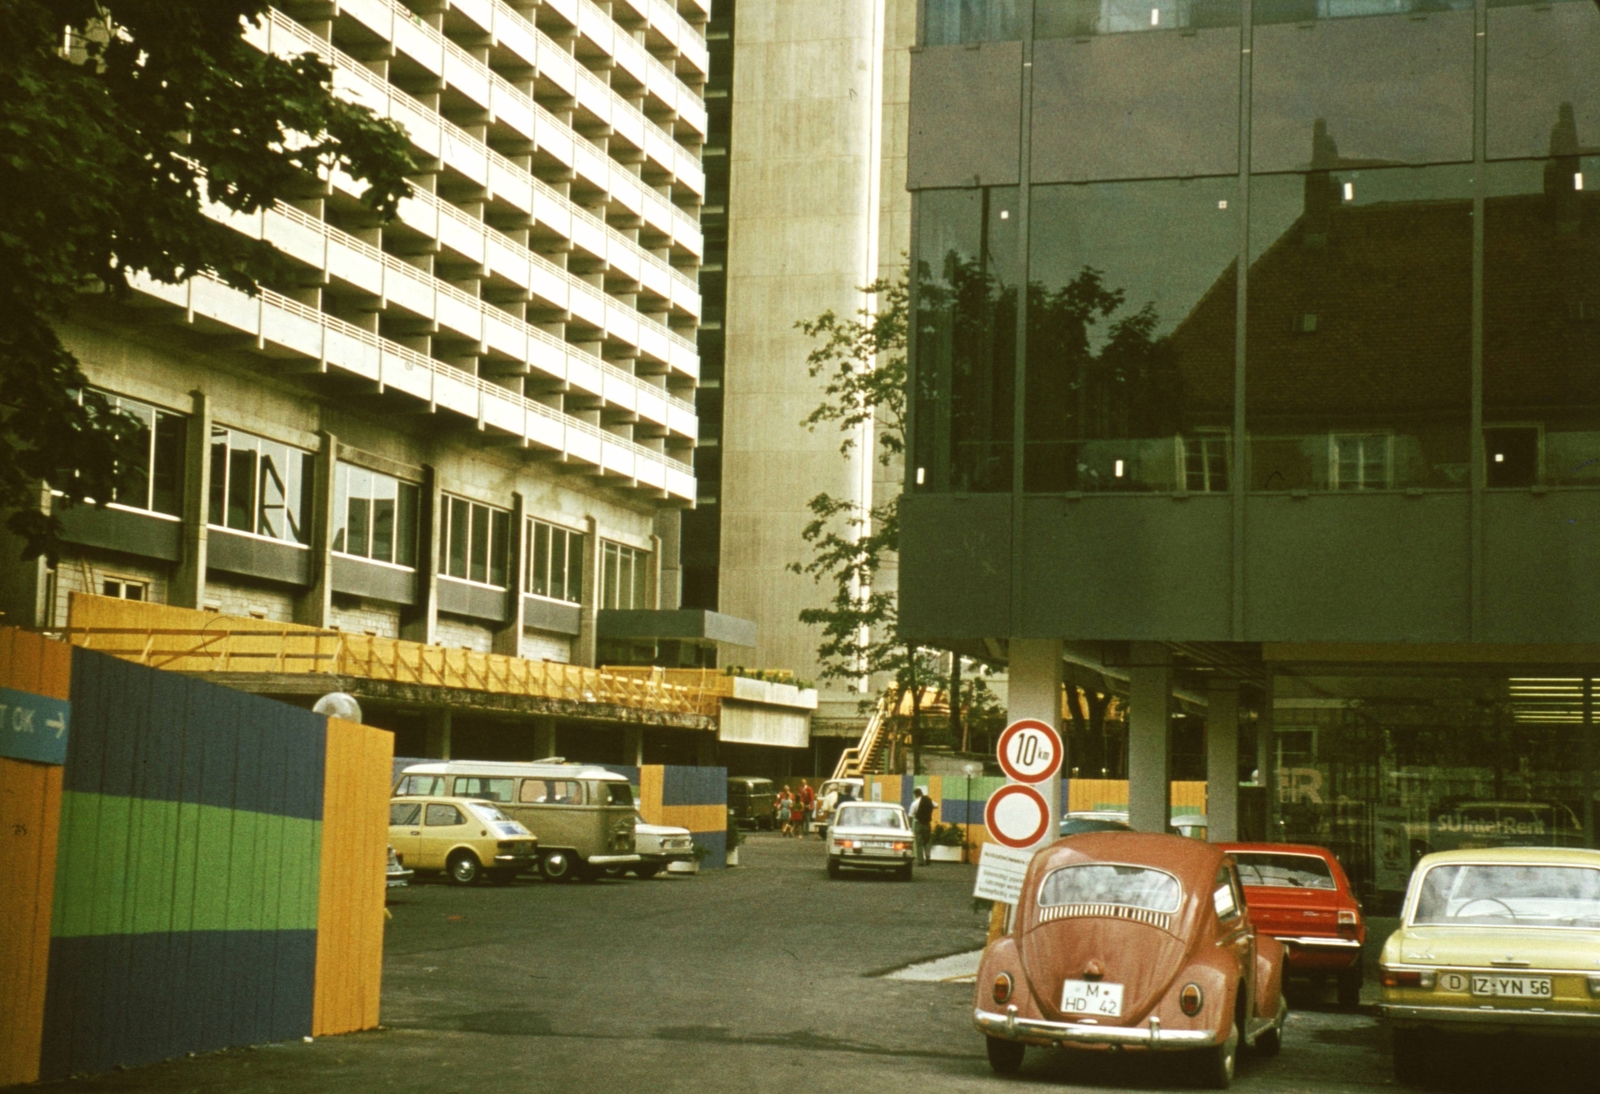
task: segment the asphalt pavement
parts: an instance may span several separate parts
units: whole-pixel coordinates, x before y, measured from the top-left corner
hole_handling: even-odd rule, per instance
[[[337,1090],[416,1094],[484,1094],[489,1091],[634,1092],[988,1092],[1066,1085],[1093,1092],[1192,1089],[1182,1058],[1030,1051],[1021,1077],[1004,1081],[989,1073],[981,1038],[970,1027],[972,984],[888,975],[920,963],[982,946],[987,917],[971,903],[973,867],[943,863],[920,869],[911,884],[869,875],[830,881],[824,871],[821,843],[760,834],[745,843],[741,867],[694,876],[557,885],[529,879],[504,888],[423,883],[394,893],[386,942],[382,1029],[369,1033],[229,1051],[54,1085],[64,1091],[185,1091],[239,1094],[325,1094]],[[1270,1060],[1242,1056],[1235,1090],[1337,1094],[1395,1087],[1382,1032],[1369,1006],[1341,1011],[1327,994],[1297,987],[1281,1056]],[[1595,1091],[1594,1059],[1519,1042],[1481,1041],[1461,1046],[1440,1063],[1438,1090]]]

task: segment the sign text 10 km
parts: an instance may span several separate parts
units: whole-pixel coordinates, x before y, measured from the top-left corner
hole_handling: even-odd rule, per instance
[[[1007,726],[1000,736],[997,747],[998,762],[1007,777],[1017,782],[1028,784],[1040,784],[1054,777],[1061,768],[1064,749],[1059,734],[1049,723],[1033,719],[1022,719]]]

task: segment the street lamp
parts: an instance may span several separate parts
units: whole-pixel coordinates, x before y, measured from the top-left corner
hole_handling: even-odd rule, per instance
[[[314,713],[359,724],[363,723],[363,713],[358,701],[352,696],[343,692],[335,692],[326,694],[317,700],[312,709]]]

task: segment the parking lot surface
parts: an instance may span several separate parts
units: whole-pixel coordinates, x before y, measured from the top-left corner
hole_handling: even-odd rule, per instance
[[[925,960],[981,947],[987,917],[971,906],[972,867],[940,864],[920,869],[910,884],[872,875],[828,880],[820,843],[763,835],[746,842],[743,867],[694,876],[557,885],[528,879],[505,888],[424,883],[394,893],[387,942],[381,1031],[221,1053],[55,1085],[67,1091],[169,1091],[316,1094],[337,1090],[427,1094],[481,1094],[486,1091],[797,1092],[993,1091],[1067,1085],[1084,1090],[1144,1091],[1193,1088],[1181,1059],[1030,1051],[1022,1076],[1004,1081],[989,1073],[981,1039],[970,1027],[971,984],[899,979],[884,974]],[[1397,1088],[1371,1007],[1345,1012],[1304,987],[1293,993],[1283,1055],[1270,1061],[1242,1057],[1235,1090],[1334,1093]],[[1513,1042],[1479,1041],[1442,1060],[1436,1090],[1594,1091],[1594,1055]]]

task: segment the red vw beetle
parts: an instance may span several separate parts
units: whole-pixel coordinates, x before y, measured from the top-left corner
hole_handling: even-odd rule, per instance
[[[1260,843],[1219,844],[1235,860],[1253,922],[1259,931],[1273,935],[1285,946],[1288,975],[1336,978],[1341,1006],[1357,1006],[1363,981],[1362,951],[1367,931],[1361,907],[1339,862],[1329,850],[1311,845]]]
[[[1207,1086],[1225,1089],[1232,1081],[1239,1044],[1251,1044],[1264,1056],[1278,1052],[1287,1011],[1281,992],[1283,946],[1252,928],[1232,859],[1214,845],[1178,836],[1106,831],[1079,835],[1038,852],[1029,865],[1010,932],[988,945],[978,972],[974,1023],[986,1037],[991,1068],[1004,1075],[1020,1068],[1027,1045],[1096,1049],[1189,1051]]]

